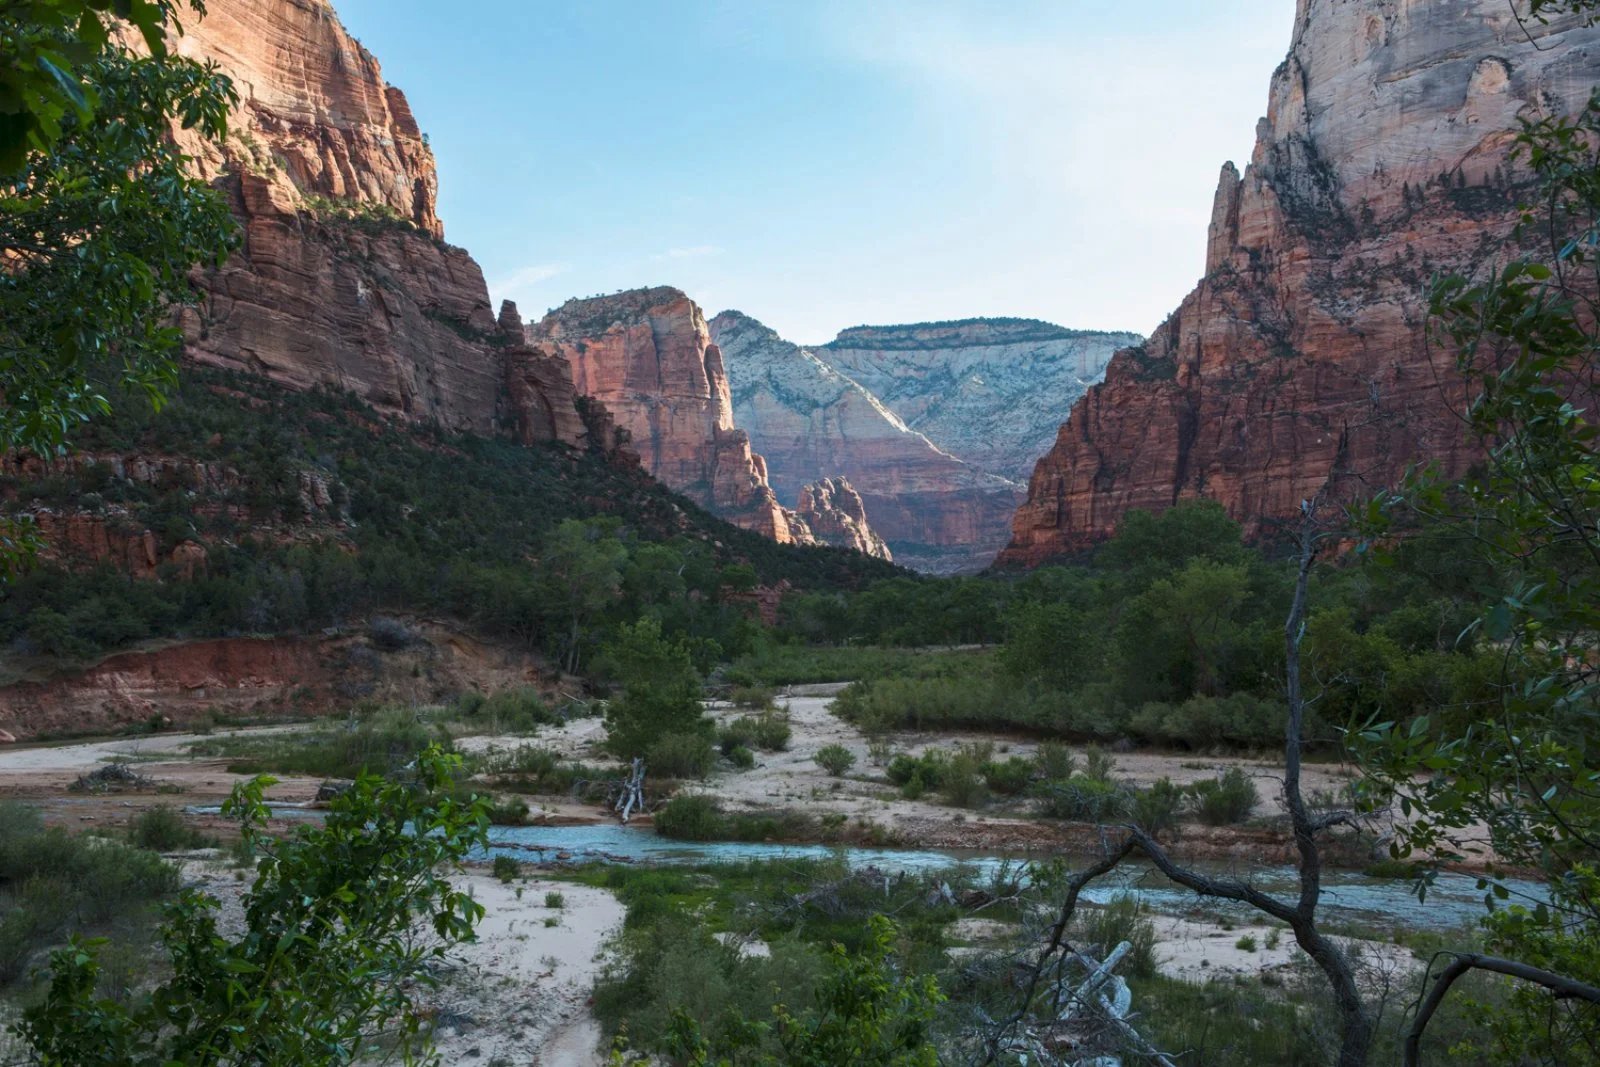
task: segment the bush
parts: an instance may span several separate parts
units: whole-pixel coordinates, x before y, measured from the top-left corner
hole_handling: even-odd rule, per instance
[[[920,757],[902,754],[891,760],[886,773],[892,783],[903,786],[915,778],[921,782],[924,788],[938,788],[942,785],[947,767],[947,757],[940,750],[931,750]]]
[[[818,750],[814,757],[815,762],[826,770],[831,776],[840,777],[849,771],[856,764],[856,757],[848,748],[837,744],[830,744]]]
[[[722,819],[720,808],[712,797],[700,794],[681,794],[672,798],[654,817],[655,830],[660,835],[677,839],[706,841],[719,839]]]
[[[394,652],[403,650],[411,645],[416,638],[406,625],[397,619],[379,616],[371,619],[368,625],[368,637],[373,646],[384,651]]]
[[[1217,779],[1207,779],[1195,782],[1188,788],[1197,799],[1197,809],[1201,820],[1211,825],[1231,825],[1247,820],[1260,800],[1253,780],[1238,768],[1233,768]]]
[[[1154,955],[1155,935],[1154,925],[1145,915],[1145,908],[1136,897],[1128,894],[1119,894],[1103,907],[1083,910],[1076,920],[1079,942],[1093,946],[1096,957],[1102,958],[1125,940],[1131,948],[1117,971],[1129,977],[1150,978],[1157,972]]]
[[[990,761],[982,764],[981,771],[984,779],[990,789],[999,794],[1010,796],[1020,795],[1028,790],[1037,765],[1035,761],[1020,757],[1013,757],[1003,762]]]
[[[982,773],[983,764],[978,757],[982,754],[963,747],[949,761],[943,778],[942,791],[947,802],[958,807],[971,808],[980,806],[987,800],[988,792]]]
[[[730,756],[735,749],[752,747],[755,743],[756,735],[755,720],[749,717],[742,717],[718,728],[717,734],[717,745],[723,755]]]
[[[564,909],[566,902],[563,893],[554,890],[545,892],[544,899],[544,903],[545,907],[553,909]]]
[[[530,810],[526,802],[520,797],[513,796],[504,801],[491,801],[485,810],[491,823],[495,825],[518,826],[525,825]]]
[[[755,719],[756,734],[755,739],[756,746],[765,751],[782,751],[787,749],[791,736],[791,728],[786,715],[775,713],[767,713]]]
[[[1039,801],[1039,813],[1048,817],[1077,821],[1103,823],[1126,818],[1133,809],[1135,798],[1130,789],[1106,780],[1077,775],[1067,780],[1042,783],[1036,791]]]
[[[498,855],[493,858],[492,867],[493,876],[503,883],[509,884],[521,875],[521,864],[517,859],[503,855]]]
[[[740,746],[727,755],[736,769],[747,770],[753,768],[755,764],[755,757],[753,752],[748,748]]]
[[[1056,742],[1044,742],[1039,745],[1035,759],[1041,777],[1047,780],[1064,780],[1072,777],[1077,772],[1077,761],[1075,756],[1066,745]]]
[[[774,707],[775,703],[773,691],[767,688],[755,685],[734,686],[730,691],[728,699],[733,705],[754,709],[766,709]]]
[[[1173,783],[1169,778],[1163,777],[1146,789],[1138,791],[1133,803],[1132,818],[1136,825],[1153,835],[1177,822],[1184,798],[1184,790]]]
[[[214,846],[215,841],[185,824],[180,812],[175,808],[163,806],[146,809],[131,820],[128,830],[129,841],[136,847],[156,852],[169,852]]]
[[[703,778],[709,775],[715,764],[715,750],[701,733],[664,735],[651,744],[646,754],[646,765],[650,772],[662,777],[673,778]]]
[[[1235,946],[1239,950],[1252,953],[1257,951],[1257,943],[1254,937],[1249,935],[1243,935],[1236,941]]]
[[[915,773],[901,786],[901,794],[903,798],[914,801],[922,798],[927,788],[920,774]]]
[[[537,727],[559,721],[536,688],[529,687],[498,691],[483,701],[475,717],[492,733],[533,733]]]
[[[1109,782],[1116,768],[1115,758],[1095,745],[1090,745],[1085,752],[1085,775],[1090,779],[1103,782]]]

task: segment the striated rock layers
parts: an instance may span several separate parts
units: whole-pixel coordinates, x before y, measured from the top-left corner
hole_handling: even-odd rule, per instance
[[[1205,278],[1147,343],[1116,354],[1102,383],[1076,404],[1050,451],[1036,466],[1001,563],[1028,565],[1087,547],[1112,532],[1123,513],[1206,496],[1219,501],[1257,537],[1325,483],[1343,439],[1349,464],[1372,485],[1392,479],[1410,462],[1427,459],[1459,472],[1472,458],[1429,357],[1422,290],[1433,271],[1470,268],[1491,260],[1511,234],[1522,189],[1506,158],[1516,119],[1576,109],[1600,80],[1600,32],[1567,19],[1523,28],[1501,0],[1407,3],[1384,0],[1300,0],[1290,55],[1272,78],[1269,109],[1245,173],[1225,165],[1211,221]]]
[[[232,77],[240,97],[224,150],[188,142],[198,170],[226,191],[243,226],[243,246],[223,268],[197,278],[209,299],[183,318],[188,354],[200,362],[259,373],[292,389],[326,385],[350,389],[386,413],[487,435],[507,420],[524,440],[554,440],[573,445],[591,444],[563,368],[499,334],[481,270],[466,251],[444,243],[433,155],[401,91],[385,82],[376,59],[348,35],[325,0],[213,0],[177,45],[186,55],[215,60]]]
[[[943,450],[909,426],[869,391],[825,361],[817,351],[789,343],[758,321],[735,311],[725,311],[710,321],[711,336],[723,353],[731,388],[734,417],[767,460],[770,484],[783,500],[802,499],[809,484],[835,474],[845,475],[871,515],[872,525],[899,562],[923,571],[948,573],[982,568],[1007,539],[1012,514],[1023,497],[1021,484],[979,469]]]
[[[1100,379],[1114,351],[1143,340],[1138,334],[1076,331],[1037,320],[1005,318],[847,329],[815,352],[819,358],[872,393],[888,409],[939,447],[979,470],[1020,483],[1054,440],[1061,412]]]
[[[715,513],[783,543],[801,541],[769,485],[764,460],[752,451],[748,434],[735,427],[728,382],[719,348],[712,342],[702,311],[681,291],[663,287],[569,301],[526,329],[527,344],[566,361],[578,392],[602,402],[628,436],[646,471]]]
[[[794,514],[805,524],[815,542],[849,549],[887,560],[893,559],[890,548],[868,523],[865,505],[861,496],[846,479],[825,478],[819,482],[802,487]]]

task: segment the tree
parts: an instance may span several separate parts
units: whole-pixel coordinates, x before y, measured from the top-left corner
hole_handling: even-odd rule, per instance
[[[1496,956],[1453,952],[1417,1018],[1407,1059],[1416,1063],[1422,1028],[1463,968],[1495,971],[1519,979],[1512,1010],[1489,1015],[1502,1058],[1517,1061],[1551,1058],[1566,1063],[1600,1063],[1600,878],[1595,857],[1600,838],[1600,548],[1600,433],[1593,414],[1600,373],[1600,263],[1594,244],[1600,229],[1600,92],[1577,116],[1523,121],[1516,148],[1539,182],[1540,202],[1524,211],[1524,232],[1546,238],[1546,248],[1474,279],[1457,274],[1435,280],[1430,299],[1437,335],[1448,347],[1471,400],[1462,418],[1480,443],[1486,461],[1464,480],[1421,471],[1396,493],[1373,501],[1366,516],[1372,533],[1387,536],[1400,522],[1462,530],[1488,574],[1481,613],[1468,634],[1492,649],[1502,665],[1493,707],[1472,721],[1371,721],[1354,739],[1375,791],[1398,802],[1409,819],[1398,827],[1393,852],[1438,863],[1461,857],[1486,826],[1495,861],[1542,869],[1550,878],[1551,902],[1519,900],[1500,879],[1490,877],[1489,946]],[[1558,11],[1596,6],[1552,3],[1533,7]]]
[[[224,810],[239,819],[246,844],[261,854],[256,882],[244,898],[244,934],[231,941],[218,930],[218,901],[191,889],[170,909],[162,933],[174,974],[134,1006],[93,998],[98,970],[93,943],[74,942],[51,959],[49,988],[42,1002],[27,1009],[16,1029],[45,1067],[115,1064],[137,1067],[232,1065],[332,1067],[358,1060],[378,1039],[399,1049],[407,1063],[426,1058],[432,1043],[416,994],[436,984],[437,963],[453,945],[469,938],[484,909],[445,877],[473,850],[485,846],[488,821],[483,800],[464,805],[450,797],[451,777],[460,760],[431,747],[417,757],[415,782],[393,782],[364,775],[333,802],[323,826],[302,828],[289,840],[276,841],[264,832],[266,777],[236,787]],[[420,937],[419,923],[426,925],[434,937]]]
[[[0,449],[53,454],[65,445],[74,426],[110,410],[107,385],[144,397],[158,406],[175,380],[180,331],[170,322],[170,309],[199,300],[187,277],[194,266],[220,264],[232,250],[235,226],[223,197],[188,172],[187,159],[170,135],[179,126],[213,142],[225,138],[228,108],[237,100],[230,83],[215,68],[168,54],[164,42],[177,4],[148,0],[0,0],[0,221],[0,393]],[[0,568],[13,571],[33,543],[27,529],[13,522],[0,533]],[[137,58],[113,40],[106,11],[113,10],[141,31],[151,54]]]
[[[585,629],[619,597],[622,579],[622,567],[627,558],[626,549],[613,533],[614,523],[569,519],[562,522],[546,537],[541,560],[552,598],[565,622],[561,654],[567,672],[575,672],[579,667],[586,636]]]
[[[711,723],[704,715],[699,699],[700,679],[693,666],[690,652],[683,639],[669,640],[663,637],[658,620],[646,617],[631,625],[621,625],[614,640],[604,648],[607,671],[622,682],[624,694],[609,705],[605,718],[608,734],[608,746],[614,754],[626,758],[644,756],[655,742],[666,736],[687,735],[709,738]]]
[[[773,1010],[781,1056],[758,1051],[771,1029],[765,1024],[745,1022],[727,1028],[733,1036],[714,1049],[702,1036],[699,1023],[680,1008],[668,1038],[675,1054],[691,1067],[831,1067],[846,1064],[868,1067],[936,1067],[940,1060],[930,1039],[935,1012],[944,998],[931,976],[912,978],[896,973],[891,959],[896,926],[881,914],[870,919],[870,935],[862,951],[852,953],[835,943],[828,959],[828,975],[817,992],[814,1010],[797,1015],[780,1003]]]
[[[1093,679],[1102,664],[1105,644],[1100,621],[1094,615],[1069,603],[1022,604],[1010,614],[1008,636],[1000,654],[1001,663],[1012,674],[1023,677],[1036,677],[1048,685],[1062,689],[1072,689]]]

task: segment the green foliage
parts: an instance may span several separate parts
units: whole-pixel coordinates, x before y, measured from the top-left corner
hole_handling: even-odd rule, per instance
[[[1259,795],[1253,780],[1238,768],[1231,768],[1218,778],[1196,781],[1188,789],[1196,799],[1198,814],[1203,821],[1211,825],[1231,825],[1247,820],[1259,802]]]
[[[566,904],[564,894],[559,891],[551,891],[545,892],[544,899],[544,907],[552,909],[563,909]]]
[[[893,758],[886,771],[887,776],[894,784],[903,786],[915,779],[927,788],[939,788],[943,783],[948,766],[948,758],[942,750],[932,749],[917,758],[903,753]]]
[[[830,744],[819,749],[814,756],[814,761],[832,776],[841,777],[854,767],[856,760],[854,753],[846,747],[838,744]]]
[[[521,864],[517,859],[503,855],[496,855],[492,862],[492,873],[501,883],[508,884],[516,880],[521,875]]]
[[[1076,757],[1067,746],[1054,742],[1043,742],[1038,747],[1035,758],[1040,776],[1045,779],[1061,779],[1070,778],[1077,770]]]
[[[1148,788],[1139,791],[1133,802],[1131,817],[1134,824],[1155,836],[1178,821],[1184,798],[1184,790],[1174,784],[1165,776],[1153,782]]]
[[[972,751],[968,746],[959,746],[944,765],[939,787],[947,803],[961,808],[973,808],[982,806],[988,800],[988,790],[983,773],[984,761],[981,753]]]
[[[1026,792],[1031,785],[1037,766],[1034,760],[1014,756],[1005,761],[988,761],[981,764],[980,771],[989,789],[1004,796],[1015,796]]]
[[[329,778],[355,778],[363,773],[392,775],[409,766],[429,745],[439,745],[447,751],[452,747],[448,734],[440,727],[428,724],[414,708],[383,709],[355,722],[324,722],[313,730],[300,733],[222,736],[198,741],[190,750],[197,755],[232,758],[242,772],[266,771]]]
[[[708,744],[713,725],[703,714],[699,699],[700,682],[684,641],[664,638],[659,621],[647,617],[634,624],[619,626],[615,640],[604,650],[609,672],[621,680],[624,694],[606,710],[607,744],[613,753],[624,758],[648,755],[652,746],[668,735],[699,736]]]
[[[748,747],[738,746],[726,754],[730,761],[737,769],[746,770],[753,768],[755,764],[755,755]]]
[[[492,734],[512,733],[516,734],[536,732],[538,726],[559,722],[559,718],[547,704],[538,690],[532,687],[501,690],[485,698],[481,694],[473,693],[465,695],[456,705],[463,718],[482,727]]]
[[[289,840],[274,840],[261,830],[268,813],[261,798],[270,778],[238,786],[226,806],[261,857],[256,881],[244,899],[244,934],[232,941],[218,929],[216,900],[190,891],[173,907],[162,933],[174,973],[147,998],[130,1005],[92,997],[99,964],[93,945],[75,942],[52,957],[49,988],[43,1000],[27,1009],[17,1030],[43,1062],[145,1064],[223,1062],[322,1065],[351,1063],[382,1028],[385,1040],[408,1054],[425,1050],[429,1040],[416,994],[436,984],[437,963],[455,943],[469,938],[484,909],[446,879],[472,849],[484,847],[487,822],[479,805],[462,806],[447,798],[457,760],[431,749],[418,760],[416,784],[398,784],[364,776],[334,801],[323,826],[302,826]],[[420,917],[436,935],[425,943],[413,936]]]
[[[651,741],[645,755],[645,761],[649,772],[660,777],[685,779],[690,778],[698,779],[707,777],[715,765],[716,754],[704,732],[663,734]]]
[[[828,972],[817,988],[814,1009],[797,1014],[781,1003],[772,1008],[779,1054],[757,1054],[767,1033],[765,1026],[737,1020],[723,1024],[723,1035],[716,1045],[704,1038],[697,1016],[682,1008],[675,1012],[668,1043],[689,1067],[732,1067],[736,1064],[756,1064],[766,1067],[832,1067],[841,1063],[871,1067],[936,1067],[939,1061],[931,1039],[936,1011],[945,998],[931,976],[909,979],[895,972],[891,959],[897,931],[894,923],[879,914],[869,920],[871,935],[866,945],[854,952],[835,944],[828,958]]]
[[[1117,972],[1129,978],[1151,978],[1157,973],[1154,955],[1155,928],[1144,906],[1135,895],[1119,893],[1103,906],[1095,908],[1085,908],[1074,917],[1075,937],[1097,958],[1103,958],[1125,941],[1130,948]]]
[[[1498,861],[1543,869],[1551,879],[1552,906],[1512,906],[1490,917],[1489,933],[1499,952],[1590,984],[1600,981],[1600,916],[1591,864],[1600,823],[1600,729],[1600,688],[1594,684],[1594,650],[1600,635],[1600,489],[1593,385],[1600,358],[1593,303],[1600,179],[1600,92],[1577,115],[1523,119],[1515,148],[1540,181],[1538,205],[1524,211],[1524,237],[1546,243],[1537,253],[1486,269],[1478,278],[1455,275],[1435,279],[1429,301],[1438,337],[1453,350],[1458,377],[1471,398],[1467,419],[1486,460],[1460,480],[1427,470],[1370,504],[1363,517],[1374,536],[1415,525],[1452,532],[1487,581],[1470,633],[1491,645],[1499,673],[1489,678],[1490,697],[1449,714],[1402,721],[1386,708],[1373,711],[1353,740],[1378,796],[1398,799],[1405,818],[1398,826],[1393,858],[1445,862],[1473,848],[1484,827]],[[1554,1010],[1549,995],[1532,986],[1516,992],[1509,1011],[1490,1013],[1497,1061],[1595,1062],[1600,1010],[1591,1005]],[[1492,908],[1511,897],[1507,887],[1490,877],[1485,900]],[[1587,9],[1593,4],[1535,3],[1533,12]]]
[[[1078,775],[1066,780],[1043,782],[1034,790],[1039,802],[1039,813],[1047,817],[1083,822],[1108,823],[1120,821],[1129,815],[1135,803],[1135,793],[1130,788],[1102,779]]]
[[[131,843],[137,848],[157,852],[169,852],[213,846],[216,841],[186,824],[179,810],[168,806],[157,806],[143,810],[130,821],[128,835]]]
[[[63,934],[94,931],[111,923],[136,917],[148,904],[178,889],[179,872],[154,853],[117,842],[73,834],[59,828],[44,829],[38,809],[11,802],[0,803],[0,987],[13,982],[24,974],[34,953],[42,947],[59,943]]]
[[[715,798],[702,794],[678,794],[654,815],[655,831],[662,836],[694,841],[753,841],[813,839],[821,832],[816,820],[802,814],[786,812],[724,812]]]

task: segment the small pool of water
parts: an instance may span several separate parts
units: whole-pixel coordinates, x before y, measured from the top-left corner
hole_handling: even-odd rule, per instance
[[[323,810],[290,803],[266,802],[271,817],[291,819],[302,818],[321,818],[324,814]],[[186,807],[185,811],[194,814],[217,815],[221,814],[221,805],[200,805]]]
[[[918,874],[967,866],[984,878],[1015,858],[953,851],[735,842],[694,843],[666,839],[649,830],[606,824],[562,827],[491,827],[489,853],[536,862],[625,862],[693,865],[795,859],[824,859],[842,855],[851,865]],[[1452,929],[1470,924],[1485,915],[1484,896],[1472,875],[1441,873],[1424,901],[1418,900],[1410,882],[1370,878],[1357,872],[1336,871],[1325,874],[1321,915],[1334,919],[1413,929]],[[1166,879],[1148,863],[1130,863],[1086,889],[1083,900],[1104,904],[1120,893],[1132,893],[1162,913],[1177,914],[1196,909],[1246,918],[1259,915],[1247,906],[1204,899]],[[1291,866],[1240,868],[1206,865],[1206,873],[1247,879],[1256,889],[1288,899],[1298,892],[1297,873]],[[1532,881],[1512,880],[1506,884],[1515,892],[1533,900],[1547,900],[1546,888]]]

